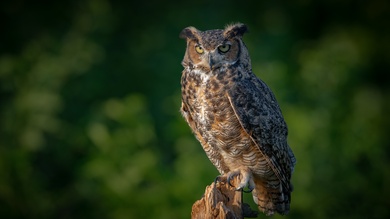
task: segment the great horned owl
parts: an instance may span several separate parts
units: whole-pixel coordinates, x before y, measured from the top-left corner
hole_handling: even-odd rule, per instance
[[[281,214],[288,213],[290,206],[292,186],[290,181],[296,160],[291,149],[287,143],[287,127],[276,99],[269,87],[252,72],[249,54],[242,38],[247,29],[246,25],[238,23],[238,24],[229,25],[224,29],[200,31],[193,27],[188,27],[182,30],[180,37],[186,39],[187,47],[182,64],[184,68],[181,79],[182,93],[182,101],[181,112],[212,163],[217,168],[221,175],[229,180],[236,176],[240,176],[240,183],[236,189],[240,190],[247,186],[252,192],[253,198],[259,209],[267,215],[271,215],[277,212]]]

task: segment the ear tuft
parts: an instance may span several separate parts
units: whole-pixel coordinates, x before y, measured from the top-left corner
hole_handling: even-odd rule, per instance
[[[198,35],[198,30],[194,27],[187,27],[185,28],[180,32],[179,37],[183,39],[192,39],[192,40],[197,38],[196,35]]]
[[[239,36],[237,37],[242,37],[244,33],[248,32],[248,29],[246,25],[241,23],[234,23],[236,24],[227,25],[225,29],[224,30],[224,36],[228,38],[233,38]]]

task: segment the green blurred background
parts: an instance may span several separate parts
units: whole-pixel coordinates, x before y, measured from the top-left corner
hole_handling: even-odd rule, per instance
[[[206,185],[210,184],[218,173],[209,161],[179,112],[181,63],[186,44],[178,36],[181,30],[188,26],[194,26],[201,30],[223,28],[226,24],[239,21],[247,24],[250,31],[244,38],[252,58],[253,71],[270,86],[276,95],[289,127],[289,142],[298,160],[293,177],[294,189],[290,214],[282,218],[390,218],[390,156],[389,133],[390,88],[389,84],[390,54],[389,1],[383,0],[357,1],[315,0],[269,1],[215,1],[203,0],[184,2],[154,0],[133,2],[100,0],[40,1],[13,0],[0,2],[0,123],[0,218],[108,218],[112,219],[133,218],[189,218],[192,204],[203,194]],[[253,204],[248,194],[246,200]]]

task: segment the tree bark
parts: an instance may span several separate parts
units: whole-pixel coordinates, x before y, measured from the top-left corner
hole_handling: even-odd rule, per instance
[[[242,202],[242,190],[235,191],[235,188],[238,183],[238,178],[236,177],[230,182],[234,187],[230,186],[226,181],[220,181],[214,182],[210,185],[206,187],[205,192],[202,198],[194,203],[192,207],[191,218],[194,219],[243,219],[245,215],[245,217],[257,217],[257,212],[251,210],[249,206]]]

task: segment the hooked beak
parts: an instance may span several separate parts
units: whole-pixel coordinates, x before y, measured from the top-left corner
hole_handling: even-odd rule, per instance
[[[208,55],[208,64],[210,69],[213,70],[215,67],[215,59],[214,61],[213,57],[211,53],[209,54]]]

